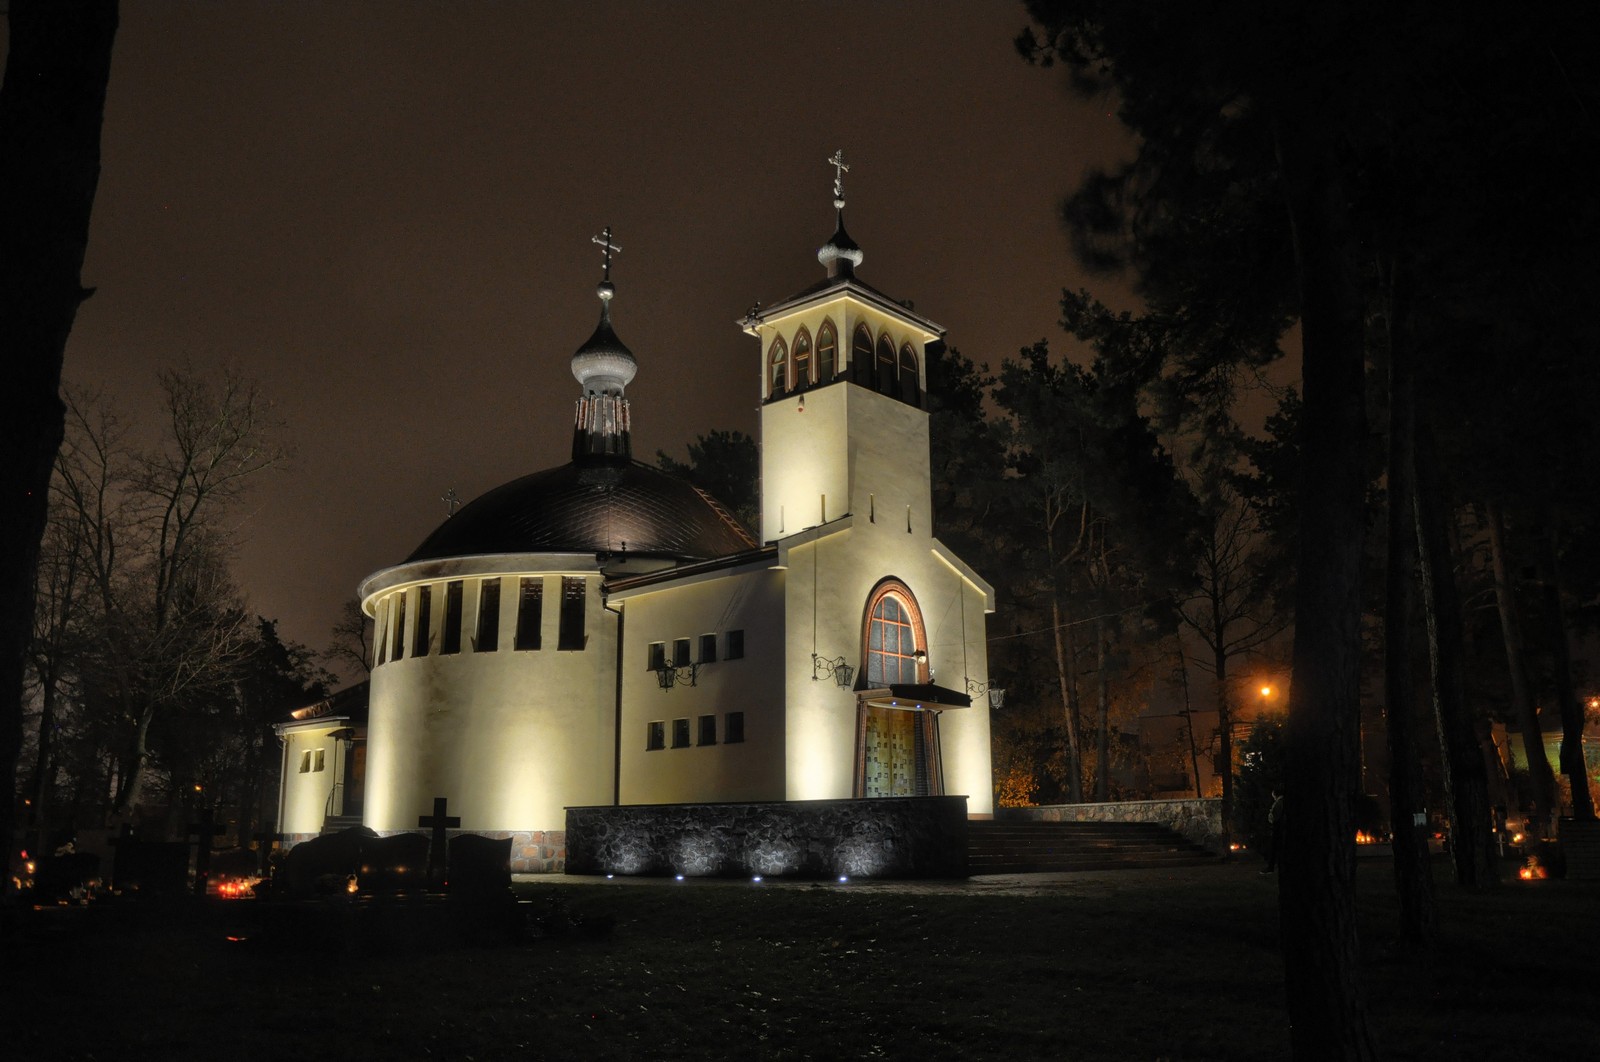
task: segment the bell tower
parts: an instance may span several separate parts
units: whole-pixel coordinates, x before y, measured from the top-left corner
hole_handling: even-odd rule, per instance
[[[852,514],[856,526],[873,525],[931,538],[931,507],[925,361],[928,347],[941,342],[945,330],[855,276],[865,254],[845,230],[843,176],[849,169],[840,151],[831,158],[836,229],[816,255],[827,273],[823,281],[770,307],[755,306],[740,323],[762,346],[761,484],[761,542],[771,542]]]

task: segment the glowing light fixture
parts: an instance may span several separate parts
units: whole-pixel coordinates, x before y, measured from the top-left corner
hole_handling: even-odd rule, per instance
[[[981,683],[969,678],[966,681],[966,690],[969,696],[976,698],[987,695],[989,705],[992,710],[999,710],[1003,708],[1005,699],[1006,691],[1003,687],[997,686],[993,682]]]
[[[692,687],[697,686],[697,674],[701,665],[697,662],[680,666],[663,665],[655,669],[660,690],[669,690],[679,683]]]

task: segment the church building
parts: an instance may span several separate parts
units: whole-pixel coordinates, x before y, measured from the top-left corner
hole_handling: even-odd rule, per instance
[[[925,357],[944,330],[855,277],[864,255],[844,230],[841,157],[834,156],[836,230],[817,255],[827,275],[800,293],[743,317],[761,393],[760,533],[753,537],[715,498],[631,455],[629,386],[640,364],[613,328],[612,233],[597,238],[606,259],[598,327],[570,358],[578,384],[571,461],[496,487],[449,516],[402,562],[372,574],[360,585],[361,606],[376,624],[368,717],[315,709],[278,728],[285,743],[281,831],[289,838],[316,833],[340,815],[384,833],[414,830],[442,796],[461,830],[513,838],[513,870],[561,870],[567,807],[799,801],[964,795],[969,816],[992,814],[989,708],[973,691],[986,688],[985,616],[994,608],[994,589],[933,536]]]

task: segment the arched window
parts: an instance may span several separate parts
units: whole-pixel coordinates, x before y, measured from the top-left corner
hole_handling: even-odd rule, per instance
[[[867,668],[866,687],[881,688],[896,684],[915,684],[925,681],[926,653],[918,660],[918,651],[924,649],[925,640],[921,615],[909,590],[897,580],[885,580],[869,599],[863,658]]]
[[[817,382],[824,384],[831,382],[836,374],[837,368],[837,339],[836,330],[831,320],[824,320],[818,331],[815,364]]]
[[[812,347],[810,333],[802,326],[795,336],[793,348],[793,372],[794,388],[800,389],[810,385],[813,381],[811,374]]]
[[[901,399],[911,405],[920,406],[920,391],[917,356],[908,341],[901,348],[899,356],[899,392]]]
[[[876,390],[883,394],[892,395],[896,394],[897,367],[895,350],[889,336],[885,333],[879,337],[876,349]]]
[[[770,349],[769,362],[769,397],[774,398],[781,396],[788,390],[788,351],[784,340],[780,337],[775,339]]]
[[[873,343],[869,328],[864,324],[858,324],[853,334],[850,362],[851,378],[860,385],[870,387],[873,376]]]

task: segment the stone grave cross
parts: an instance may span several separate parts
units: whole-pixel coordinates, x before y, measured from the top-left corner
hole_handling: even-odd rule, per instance
[[[197,821],[188,825],[188,833],[196,837],[196,846],[194,891],[196,896],[205,897],[209,878],[213,838],[222,835],[225,831],[225,824],[214,822],[214,809],[208,806],[201,810]]]
[[[460,828],[461,822],[460,817],[447,815],[447,797],[434,797],[432,815],[419,816],[418,821],[419,827],[431,828],[432,832],[429,850],[428,878],[431,884],[436,886],[442,881],[446,860],[447,828]]]

